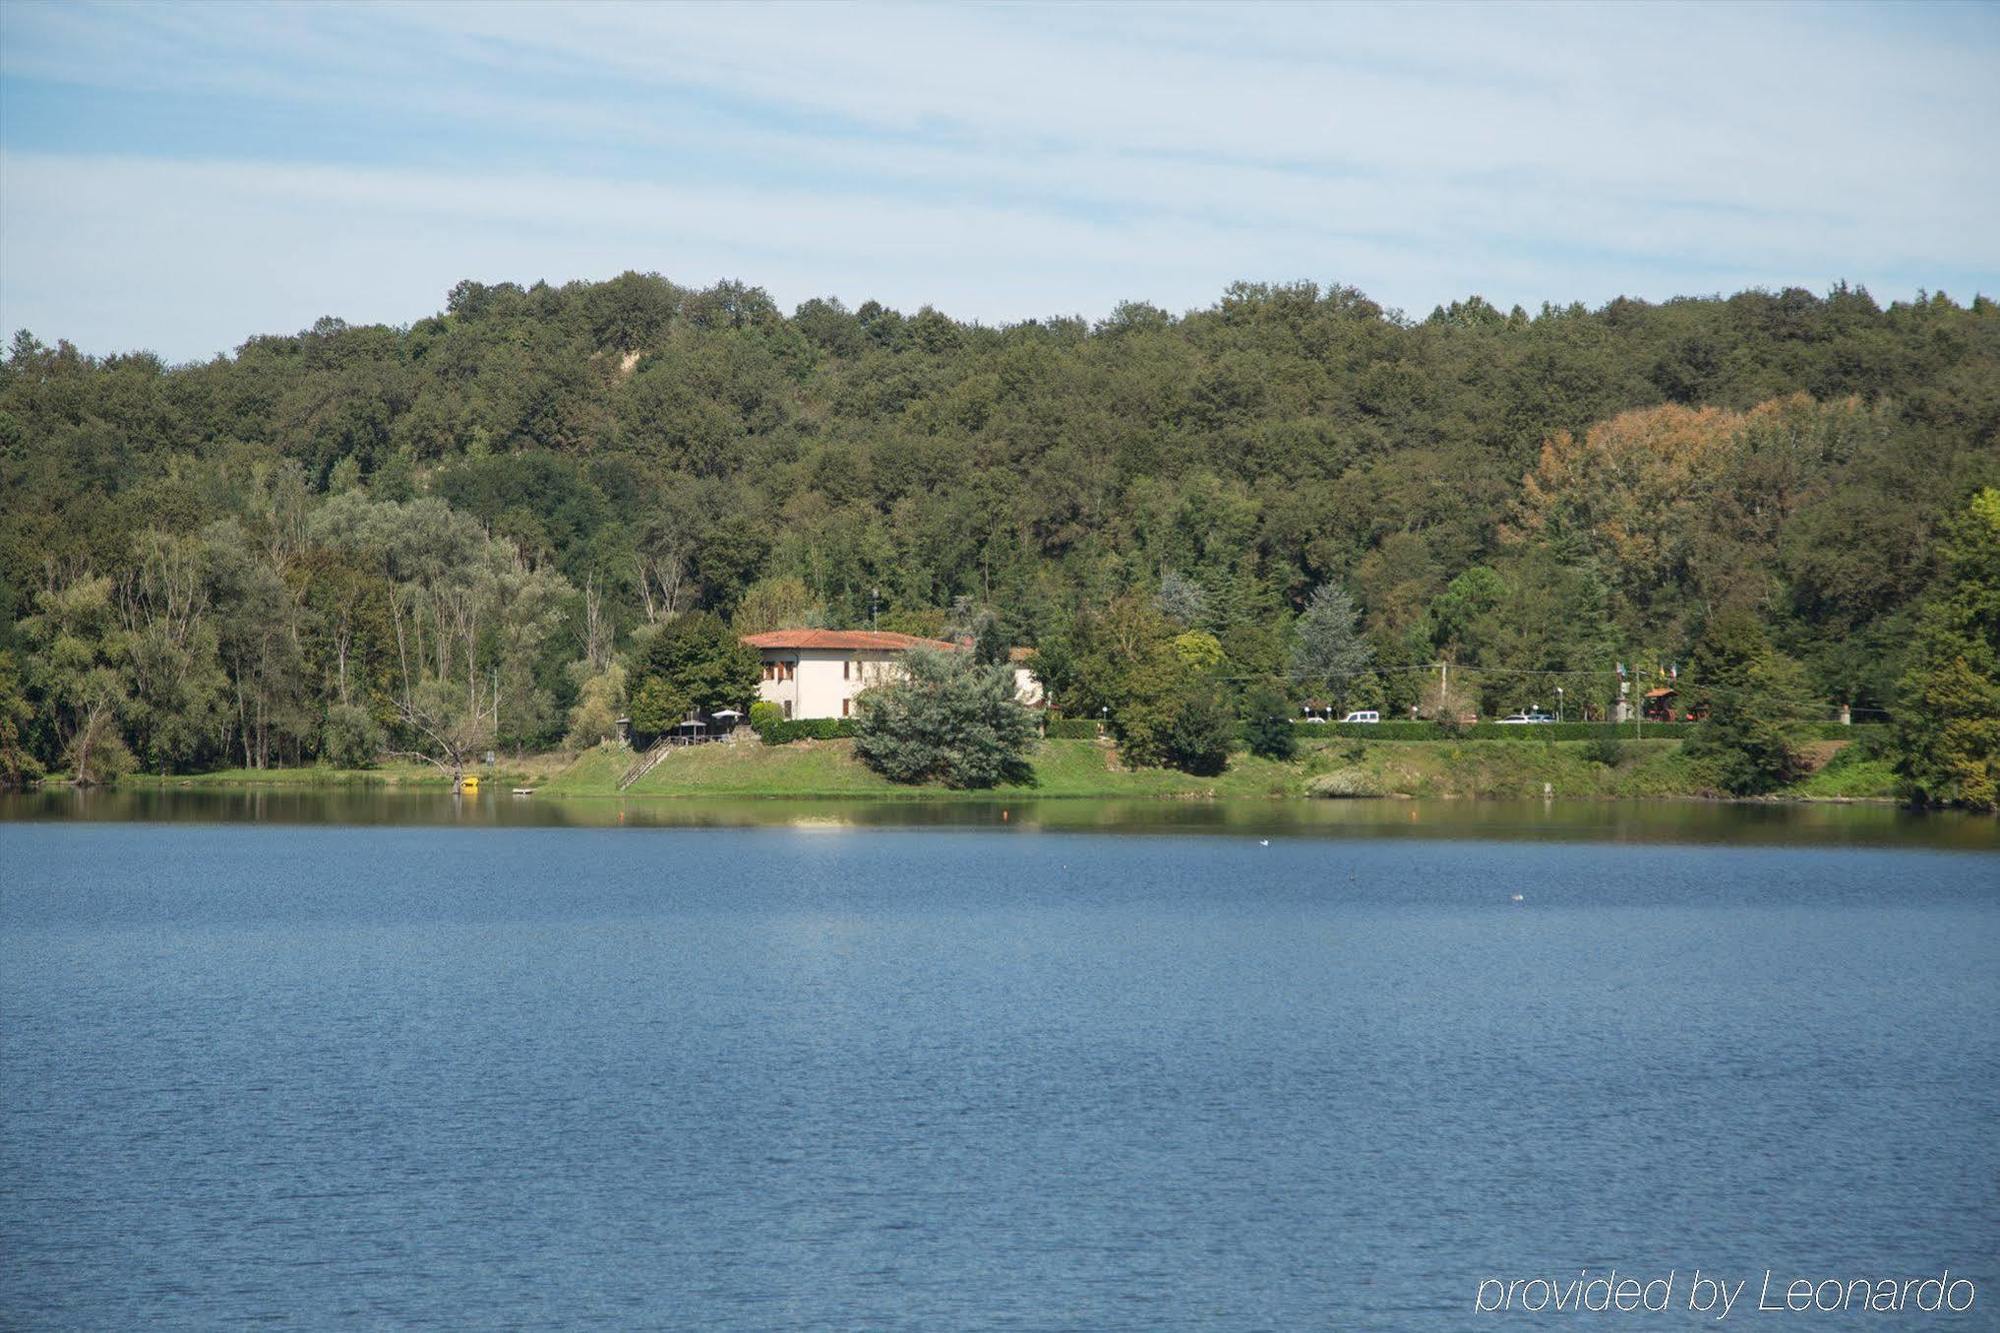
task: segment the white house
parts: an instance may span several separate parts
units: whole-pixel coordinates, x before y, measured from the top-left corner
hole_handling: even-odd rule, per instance
[[[1046,707],[1046,695],[1042,684],[1033,673],[1034,649],[1029,647],[1015,647],[1010,649],[1009,660],[1015,681],[1017,696],[1022,704],[1032,708]]]
[[[957,644],[896,633],[815,629],[790,629],[744,636],[742,641],[758,650],[763,664],[758,698],[779,705],[787,719],[834,718],[851,716],[854,697],[865,687],[891,679],[901,670],[896,659],[906,650],[920,646],[955,652]]]
[[[778,705],[787,719],[835,718],[852,716],[854,698],[864,688],[893,679],[900,672],[899,655],[912,648],[922,647],[961,652],[966,645],[890,632],[811,629],[788,629],[744,636],[742,642],[758,650],[762,664],[758,698]],[[1017,649],[1009,655],[1022,703],[1039,707],[1043,696],[1024,659],[1031,650]]]

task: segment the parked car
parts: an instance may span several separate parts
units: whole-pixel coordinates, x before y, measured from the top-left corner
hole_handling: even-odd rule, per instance
[[[1541,712],[1530,711],[1511,714],[1499,720],[1500,725],[1512,725],[1554,723],[1555,719],[1553,715]]]
[[[1375,724],[1381,721],[1379,710],[1359,710],[1351,712],[1342,719],[1343,724]]]
[[[1307,723],[1325,725],[1328,721],[1327,717],[1315,715],[1310,715],[1303,720]]]

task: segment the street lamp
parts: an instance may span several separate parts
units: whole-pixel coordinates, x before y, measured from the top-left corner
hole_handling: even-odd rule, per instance
[[[1560,686],[1555,687],[1558,698],[1558,716],[1557,720],[1559,724],[1564,720],[1563,705],[1563,699],[1564,689]]]

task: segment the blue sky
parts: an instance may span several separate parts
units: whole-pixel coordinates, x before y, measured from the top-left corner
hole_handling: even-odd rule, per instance
[[[256,333],[295,331],[322,315],[401,324],[436,310],[457,280],[561,281],[651,269],[696,286],[729,276],[764,286],[785,306],[821,294],[1000,323],[1061,313],[1100,318],[1122,299],[1205,307],[1235,278],[1348,282],[1413,314],[1475,292],[1505,307],[1859,281],[1885,300],[1925,290],[2000,295],[1999,5],[874,6],[56,4],[0,0],[0,325],[104,352],[148,347],[176,361],[210,356]]]

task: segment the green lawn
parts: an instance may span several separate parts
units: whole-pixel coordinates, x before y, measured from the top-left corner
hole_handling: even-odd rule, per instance
[[[1713,777],[1674,740],[1625,741],[1612,764],[1603,763],[1587,742],[1496,740],[1389,742],[1333,738],[1304,743],[1296,760],[1283,764],[1239,752],[1222,775],[1201,777],[1163,769],[1124,770],[1110,747],[1086,740],[1044,740],[1031,755],[1034,782],[972,793],[893,785],[857,761],[851,741],[804,741],[773,747],[754,740],[677,749],[623,794],[616,785],[636,757],[629,751],[603,746],[575,757],[553,754],[505,759],[478,775],[487,786],[531,786],[552,796],[709,797],[872,797],[934,799],[962,796],[1118,797],[1179,799],[1300,797],[1318,795],[1442,797],[1531,797],[1610,798],[1688,797],[1713,794]],[[234,770],[173,777],[133,776],[133,784],[204,787],[393,785],[438,789],[448,781],[431,766],[399,763],[362,771],[321,768]],[[1838,748],[1821,769],[1788,794],[1811,798],[1884,798],[1894,795],[1894,780],[1885,762]]]

